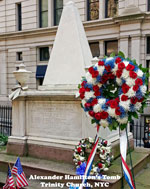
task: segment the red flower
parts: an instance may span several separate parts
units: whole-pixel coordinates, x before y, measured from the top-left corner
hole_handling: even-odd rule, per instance
[[[78,163],[79,167],[81,165],[81,161],[79,161]]]
[[[111,69],[110,65],[106,66],[105,67],[106,71],[109,72],[111,71]]]
[[[84,88],[84,85],[88,82],[84,81],[81,83],[82,88],[83,86]]]
[[[119,79],[120,78],[122,74],[122,70],[117,70],[116,75]]]
[[[95,115],[94,111],[89,111],[89,115],[92,117],[96,116]]]
[[[111,73],[108,74],[109,79],[114,79],[116,77]]]
[[[135,84],[140,86],[144,84],[143,83],[142,79],[138,78],[137,78],[135,82]]]
[[[82,149],[83,148],[79,147],[77,149],[78,153],[81,153]]]
[[[94,91],[99,91],[99,89],[98,85],[94,85],[93,88]]]
[[[100,91],[95,91],[94,95],[96,96],[100,96],[101,95]]]
[[[98,163],[98,167],[101,169],[103,166],[103,164],[102,163]]]
[[[85,88],[85,91],[89,92],[91,90],[89,88]]]
[[[133,71],[135,67],[136,66],[134,66],[130,64],[128,64],[128,67],[127,65],[126,70],[131,71]]]
[[[104,145],[107,146],[107,141],[104,141]]]
[[[92,106],[91,105],[90,103],[85,103],[85,107],[87,108]]]
[[[121,115],[120,108],[118,106],[115,111],[116,115],[119,115],[117,116]]]
[[[91,72],[91,74],[95,71],[93,67],[90,67],[88,70],[90,74]]]
[[[118,106],[118,101],[116,100],[111,100],[110,103],[110,107],[112,108],[116,108],[117,104]]]
[[[101,115],[98,111],[98,113],[95,113],[95,119],[100,120],[101,119]]]
[[[136,79],[137,78],[137,74],[133,71],[130,71],[129,74],[131,78]]]
[[[103,66],[104,65],[104,61],[99,61],[98,64],[99,66]]]
[[[133,88],[134,91],[136,91],[140,88],[139,87],[138,85],[134,85]]]
[[[79,90],[80,95],[81,93],[85,93],[85,88],[81,87]]]
[[[128,96],[124,95],[122,95],[121,98],[122,101],[127,101],[128,100]]]
[[[104,74],[102,77],[102,81],[101,82],[102,84],[107,83],[105,82],[109,79],[107,74]]]
[[[83,99],[85,97],[83,93],[81,95],[80,93],[80,98]]]
[[[101,119],[106,119],[108,117],[108,113],[104,111],[100,113]]]
[[[96,78],[99,74],[99,72],[94,70],[94,72],[92,72],[92,78]]]
[[[143,102],[144,98],[142,98],[137,101],[139,102]]]
[[[118,96],[115,100],[118,102],[120,102],[120,100]]]
[[[124,94],[127,93],[130,88],[127,84],[123,84],[122,86],[122,90]]]
[[[132,97],[130,100],[132,104],[136,104],[138,102],[138,98],[136,97]]]
[[[122,62],[120,63],[118,63],[118,68],[119,70],[123,70],[125,68],[125,64]]]
[[[102,153],[103,153],[104,155],[105,151],[104,149]]]
[[[116,61],[116,64],[120,63],[122,61],[120,57],[117,57],[115,63]]]
[[[96,98],[94,99],[93,100],[91,104],[93,107],[96,103],[97,105],[98,100]]]

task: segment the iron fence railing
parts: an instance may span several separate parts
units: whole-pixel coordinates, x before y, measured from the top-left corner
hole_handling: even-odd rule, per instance
[[[12,125],[12,107],[6,106],[0,106],[0,134],[2,134],[6,136],[10,136],[11,135]]]

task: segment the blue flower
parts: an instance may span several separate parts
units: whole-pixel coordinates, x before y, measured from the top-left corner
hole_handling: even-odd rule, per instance
[[[93,100],[93,98],[89,98],[91,99],[88,99],[87,103],[91,103]]]
[[[115,64],[114,65],[115,59],[113,57],[112,59],[108,60],[110,59],[106,60],[105,65],[105,66],[109,66],[108,65],[112,68],[110,69],[113,69]]]
[[[109,116],[107,119],[107,120],[111,125],[112,121],[112,118]]]
[[[122,88],[119,88],[118,95],[121,95],[123,93]]]
[[[131,112],[135,112],[136,110],[135,111],[135,106],[132,104],[130,104],[130,110]]]
[[[106,111],[108,108],[109,107],[105,104],[103,104],[102,107],[102,109]]]
[[[86,83],[85,86],[85,88],[93,89],[93,85],[88,83]]]
[[[101,76],[99,74],[96,79],[97,82],[100,82],[101,80]]]
[[[141,78],[143,82],[144,84],[146,80],[146,76],[144,74],[142,78]]]
[[[79,175],[84,175],[86,167],[86,163],[84,161],[76,170],[76,174]]]
[[[139,99],[143,98],[143,95],[140,89],[140,87],[136,93],[136,97]]]
[[[120,118],[123,118],[127,116],[125,109],[121,106],[119,106],[120,110],[121,113]]]

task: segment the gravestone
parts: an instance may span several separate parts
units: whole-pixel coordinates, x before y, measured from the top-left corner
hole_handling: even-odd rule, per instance
[[[12,102],[13,110],[13,121],[12,134],[9,138],[7,149],[8,153],[20,155],[29,155],[48,159],[61,160],[69,162],[72,162],[72,151],[80,139],[87,137],[94,137],[97,129],[92,126],[89,119],[87,118],[80,105],[81,102],[79,98],[76,98],[76,94],[78,90],[77,86],[80,83],[81,77],[85,75],[86,71],[85,71],[91,64],[92,56],[83,26],[78,11],[73,2],[68,2],[63,9],[62,15],[51,54],[43,85],[36,91],[31,91],[21,92],[20,96]],[[107,127],[106,129],[100,128],[100,136],[111,141],[115,141],[118,140],[118,131],[110,132]]]

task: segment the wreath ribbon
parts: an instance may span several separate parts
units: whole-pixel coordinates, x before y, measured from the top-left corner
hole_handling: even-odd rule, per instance
[[[120,132],[120,149],[121,157],[122,165],[124,176],[127,182],[131,189],[135,189],[135,186],[131,172],[126,162],[127,146],[127,139],[128,141],[127,136],[127,132],[124,130]]]

